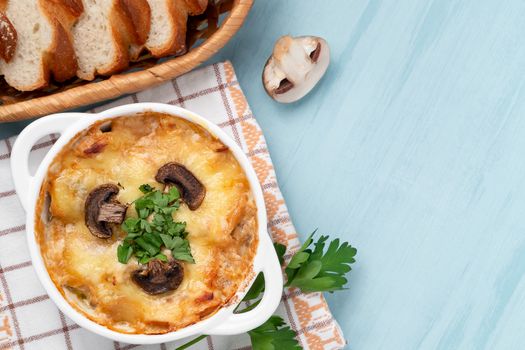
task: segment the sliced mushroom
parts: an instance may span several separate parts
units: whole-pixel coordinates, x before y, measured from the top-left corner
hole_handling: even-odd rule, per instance
[[[112,231],[109,223],[114,223],[119,224],[123,222],[127,210],[127,206],[118,202],[114,198],[119,191],[118,185],[110,184],[105,184],[97,187],[90,192],[85,202],[85,224],[93,235],[99,238],[106,239],[112,237]]]
[[[175,260],[171,260],[168,262],[163,262],[157,259],[153,259],[146,266],[134,271],[132,274],[132,280],[142,289],[149,294],[154,295],[160,294],[176,290],[182,282],[184,273],[183,266]]]
[[[191,211],[198,209],[205,197],[206,193],[206,189],[198,179],[183,165],[175,162],[171,162],[162,166],[158,171],[155,178],[159,182],[168,185],[176,185],[180,192],[182,200],[187,204]]]
[[[267,93],[278,102],[287,103],[295,102],[310,92],[323,76],[327,70],[330,60],[330,51],[327,43],[324,39],[313,36],[303,36],[299,37],[283,36],[275,44],[272,56],[268,59],[263,72],[263,84]]]

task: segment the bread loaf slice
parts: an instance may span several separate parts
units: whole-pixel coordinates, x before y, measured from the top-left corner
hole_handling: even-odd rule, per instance
[[[151,29],[145,46],[151,53],[154,57],[164,57],[170,55],[179,55],[187,52],[186,43],[186,35],[188,14],[197,15],[203,13],[207,6],[209,0],[147,0],[151,9]]]
[[[142,51],[149,34],[151,26],[151,10],[147,0],[121,0],[125,16],[123,17],[127,27],[127,32],[132,33],[128,40],[130,42],[129,53],[131,62],[137,60]]]
[[[77,21],[84,10],[82,4],[81,0],[38,0],[43,2],[43,6],[49,17],[53,17],[56,22],[56,44],[50,56],[50,68],[54,80],[61,82],[76,76],[78,68],[77,59],[73,44],[73,40],[71,32],[71,28]]]
[[[146,0],[82,0],[84,11],[73,27],[72,31],[75,51],[77,55],[79,67],[77,74],[80,78],[87,80],[93,80],[97,74],[104,75],[110,75],[124,69],[128,66],[130,56],[129,51],[132,45],[145,41],[146,34],[149,29],[149,7]]]
[[[74,76],[76,71],[76,60],[69,34],[69,30],[66,26],[74,20],[67,21],[52,9],[64,8],[68,6],[61,0],[54,0],[54,6],[49,5],[51,0],[9,0],[3,3],[5,14],[15,28],[18,38],[17,45],[12,59],[8,62],[0,60],[0,72],[8,84],[21,91],[29,91],[41,88],[47,85],[51,76],[58,81],[64,81]]]

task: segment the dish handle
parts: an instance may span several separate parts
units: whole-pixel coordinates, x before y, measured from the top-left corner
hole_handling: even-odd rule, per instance
[[[264,274],[265,282],[265,290],[262,298],[259,304],[253,309],[244,313],[232,314],[230,317],[220,324],[206,332],[210,335],[235,335],[249,331],[259,326],[268,320],[276,310],[281,300],[283,289],[283,279],[281,267],[275,250],[269,238],[264,240],[264,245],[260,248],[263,253],[258,255],[257,260],[262,265],[262,269],[253,269],[256,271],[260,271]]]
[[[87,115],[83,113],[62,113],[44,117],[33,122],[22,131],[17,138],[11,152],[11,169],[15,190],[24,209],[27,212],[30,206],[29,197],[31,189],[33,185],[34,179],[29,170],[29,156],[32,149],[36,142],[45,136],[55,133],[61,134],[70,126],[81,118]]]

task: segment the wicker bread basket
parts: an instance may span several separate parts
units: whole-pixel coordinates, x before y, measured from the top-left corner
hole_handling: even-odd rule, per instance
[[[229,41],[240,28],[249,12],[254,0],[210,0],[210,5],[205,14],[190,18],[188,25],[188,45],[191,49],[182,56],[160,60],[144,55],[138,61],[131,64],[130,69],[125,72],[106,78],[101,77],[92,82],[72,81],[58,85],[52,85],[42,91],[32,92],[20,92],[8,87],[4,80],[0,78],[0,122],[9,122],[29,119],[99,102],[142,90],[159,84],[190,71],[211,57]]]

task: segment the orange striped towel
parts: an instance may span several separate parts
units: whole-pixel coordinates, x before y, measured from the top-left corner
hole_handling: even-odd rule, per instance
[[[14,137],[0,141],[0,212],[2,216],[0,223],[0,349],[41,350],[77,349],[96,350],[115,349],[173,349],[184,342],[148,346],[128,345],[110,341],[80,328],[60,312],[49,299],[34,274],[25,241],[25,215],[15,195],[11,178],[9,160]],[[209,118],[227,132],[243,149],[253,164],[263,189],[268,213],[268,229],[274,240],[287,245],[289,253],[297,250],[300,244],[278,185],[271,160],[263,134],[252,113],[240,87],[230,61],[198,69],[163,85],[118,100],[92,110],[97,112],[119,105],[142,101],[149,101],[176,104]],[[285,318],[298,335],[298,340],[304,349],[342,349],[346,342],[322,295],[318,293],[302,294],[299,290],[287,289],[283,294],[282,301],[277,313]],[[191,349],[250,349],[249,338],[245,335],[231,337],[217,336],[209,337]],[[34,147],[29,165],[34,169],[56,139],[53,134]]]

